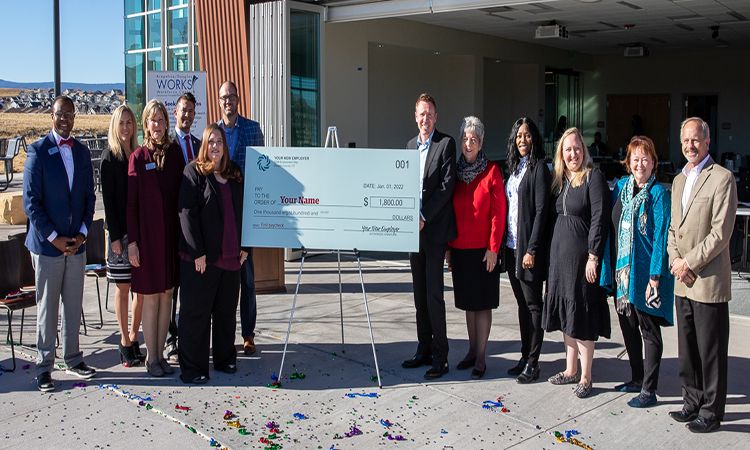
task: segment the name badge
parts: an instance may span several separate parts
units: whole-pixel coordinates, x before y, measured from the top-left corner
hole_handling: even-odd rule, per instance
[[[627,230],[631,228],[631,224],[628,222],[624,222],[622,225],[623,229]]]
[[[48,150],[49,155],[53,155],[59,152],[59,149],[57,147],[53,147]]]
[[[148,170],[152,170],[156,168],[155,163],[149,163],[145,165],[145,169]]]

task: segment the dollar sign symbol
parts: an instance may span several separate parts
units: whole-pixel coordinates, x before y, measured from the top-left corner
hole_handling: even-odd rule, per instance
[[[364,206],[368,206],[368,198],[366,197],[364,197]]]

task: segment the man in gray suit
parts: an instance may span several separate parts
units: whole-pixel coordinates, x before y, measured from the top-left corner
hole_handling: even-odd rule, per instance
[[[668,234],[668,250],[671,272],[675,277],[675,305],[678,329],[679,374],[682,386],[683,410],[669,412],[670,417],[679,422],[687,422],[686,426],[691,432],[704,433],[718,429],[724,416],[727,391],[729,326],[728,302],[731,298],[731,258],[729,248],[738,202],[734,175],[713,161],[709,154],[710,133],[708,125],[701,118],[689,118],[683,122],[681,129],[682,151],[688,162],[673,183],[671,222]]]
[[[447,242],[456,238],[457,234],[452,201],[456,170],[456,145],[454,139],[436,130],[435,125],[437,116],[435,100],[428,94],[422,94],[416,102],[415,118],[420,134],[407,143],[407,149],[417,149],[420,153],[420,216],[419,253],[410,253],[410,258],[416,314],[418,345],[416,353],[411,359],[403,361],[402,366],[406,368],[416,368],[426,364],[432,366],[424,375],[427,379],[439,378],[449,370],[447,361],[448,347],[443,275],[443,263]]]

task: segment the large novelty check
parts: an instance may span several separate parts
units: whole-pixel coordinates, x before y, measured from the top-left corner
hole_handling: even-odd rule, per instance
[[[419,227],[419,152],[414,150],[330,148],[247,147],[242,239],[243,246],[288,248],[345,249],[412,252],[418,251]]]

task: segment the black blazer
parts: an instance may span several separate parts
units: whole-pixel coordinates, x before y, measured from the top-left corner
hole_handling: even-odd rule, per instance
[[[102,197],[105,213],[105,228],[109,231],[110,240],[114,242],[121,239],[127,232],[127,217],[126,210],[127,206],[128,184],[128,160],[123,154],[123,159],[120,160],[110,152],[110,149],[106,149],[102,154],[102,158],[100,167],[101,175],[101,187]]]
[[[551,191],[551,175],[545,160],[537,161],[533,169],[528,167],[518,187],[518,219],[517,242],[515,254],[516,260],[516,267],[507,270],[515,270],[516,278],[530,282],[540,282],[546,280],[548,269],[548,258],[549,254],[547,248],[549,241],[546,231]],[[534,268],[524,269],[522,265],[523,258],[526,253],[534,256]]]
[[[182,233],[180,240],[179,249],[194,260],[205,255],[207,263],[215,263],[221,255],[224,229],[224,209],[220,185],[213,174],[206,176],[198,174],[195,161],[185,167],[183,180],[181,185],[178,203],[178,208]],[[249,248],[242,248],[241,243],[243,200],[243,183],[231,178],[227,182],[231,188],[235,219],[238,236],[237,240],[242,249],[249,252]],[[230,162],[240,174],[239,167],[234,163]]]
[[[456,145],[453,138],[435,129],[426,158],[422,195],[422,214],[426,223],[420,234],[420,239],[424,238],[431,244],[443,244],[457,237],[457,233],[452,198],[456,177]],[[407,149],[417,149],[418,136],[407,142]]]
[[[199,152],[202,142],[201,140],[196,137],[191,133],[191,143],[194,159],[198,157]],[[182,148],[178,137],[176,132],[174,128],[170,131],[170,139],[179,145],[182,153]],[[183,156],[186,166],[188,163],[183,152]]]

